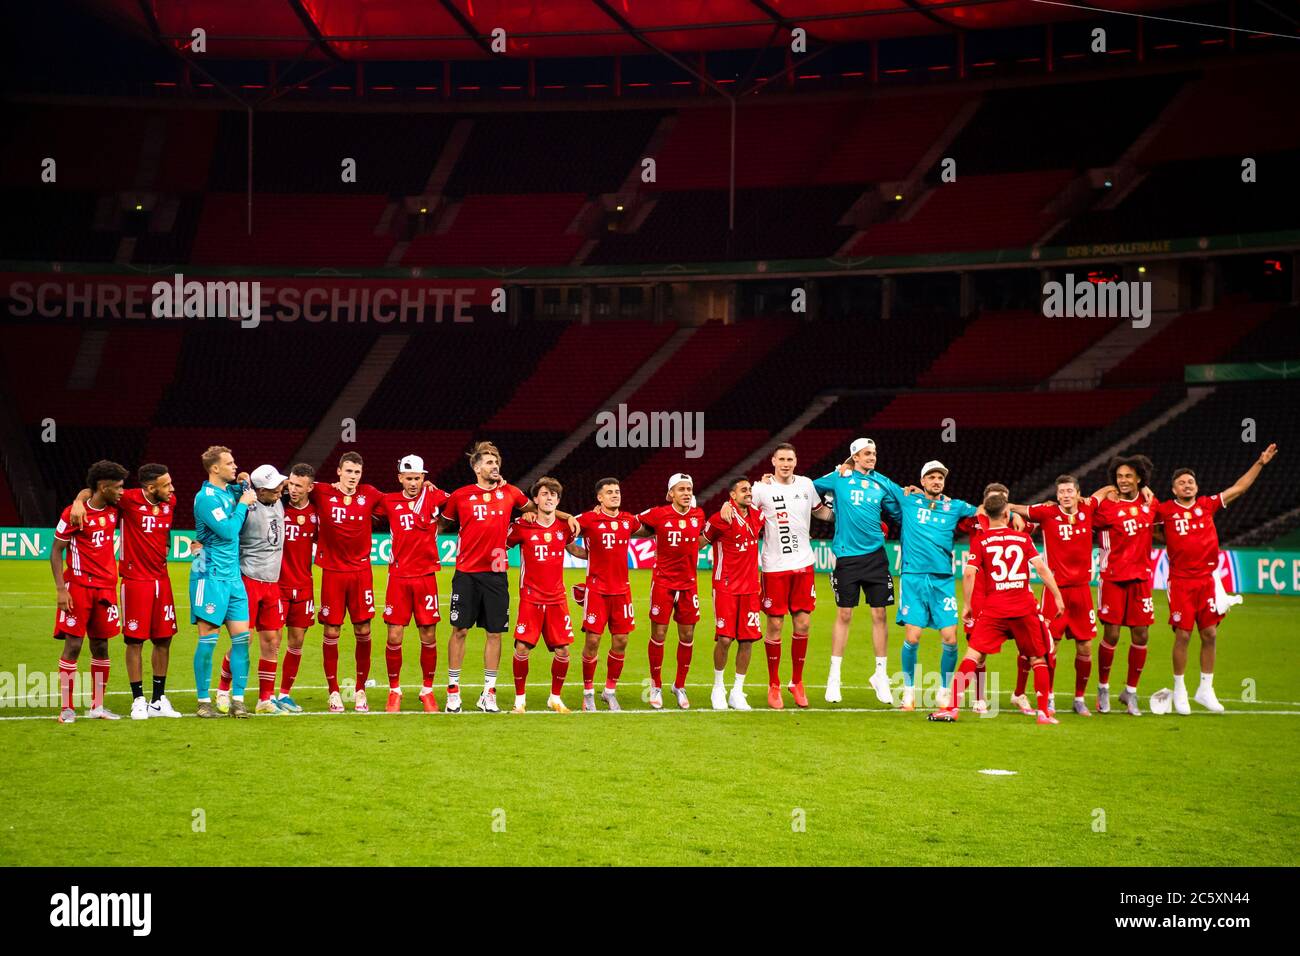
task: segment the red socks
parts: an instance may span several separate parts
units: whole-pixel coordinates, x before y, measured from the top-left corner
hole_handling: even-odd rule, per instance
[[[611,650],[607,656],[607,671],[606,690],[615,690],[622,672],[625,660],[624,655],[617,655]]]
[[[324,638],[322,646],[322,652],[324,672],[329,692],[334,693],[340,690],[337,676],[338,666],[338,643],[337,639]]]
[[[60,688],[61,705],[62,709],[73,709],[73,695],[77,672],[77,662],[60,658],[58,667]]]
[[[959,708],[964,692],[976,673],[977,665],[973,659],[963,658],[953,676],[951,707],[955,710]]]
[[[230,656],[228,651],[222,661],[218,687],[219,691],[228,692],[232,689],[232,674],[230,668]]]
[[[277,663],[276,657],[267,658],[259,657],[258,666],[259,701],[269,701],[274,694]]]
[[[108,684],[111,664],[110,659],[96,659],[92,657],[91,664],[92,686],[92,708],[103,707],[105,691]]]
[[[1110,674],[1117,646],[1108,645],[1104,640],[1099,644],[1098,653],[1098,680],[1100,684],[1109,684]]]
[[[1036,696],[1037,710],[1042,713],[1047,712],[1051,689],[1051,677],[1047,663],[1043,661],[1033,666],[1034,684]]]
[[[1092,662],[1091,658],[1081,658],[1076,655],[1075,662],[1076,679],[1075,688],[1075,697],[1079,698],[1083,697],[1086,691],[1092,668]]]
[[[516,695],[521,697],[525,694],[526,690],[527,677],[529,668],[529,660],[528,656],[520,656],[517,652],[512,658],[515,691]]]
[[[648,645],[648,655],[651,679],[654,687],[662,688],[662,667],[665,651],[664,644],[651,638]]]
[[[363,690],[368,679],[371,666],[371,640],[368,634],[364,639],[357,637],[355,648],[356,680],[356,690]]]
[[[593,690],[595,673],[597,668],[598,658],[595,657],[589,658],[584,655],[582,658],[582,673],[584,690],[587,691]]]
[[[1049,690],[1054,689],[1055,672],[1057,664],[1057,658],[1055,650],[1052,650],[1046,658],[1046,662],[1049,674]]]
[[[288,696],[295,680],[302,656],[301,649],[287,648],[281,677],[280,694]]]
[[[398,690],[400,686],[400,677],[403,657],[401,644],[394,645],[386,642],[385,647],[385,661],[390,690]]]
[[[1126,681],[1127,686],[1136,688],[1146,661],[1148,649],[1146,645],[1139,646],[1135,645],[1130,645],[1128,657],[1128,669]]]
[[[1025,693],[1028,681],[1029,671],[1029,659],[1022,655],[1017,655],[1017,675],[1015,689],[1015,696],[1021,696]]]
[[[779,686],[780,681],[779,674],[782,647],[780,639],[774,642],[764,641],[770,686]]]
[[[804,663],[807,652],[808,634],[793,634],[791,648],[792,674],[791,682],[797,684],[802,683]]]
[[[432,688],[436,671],[437,657],[437,643],[429,644],[420,643],[420,664],[424,688]]]
[[[975,672],[975,700],[982,701],[986,699],[987,679],[987,669],[986,662],[976,663]]]
[[[552,660],[551,673],[551,694],[557,696],[561,693],[569,668],[569,657],[562,658],[556,657]]]
[[[676,651],[676,672],[674,686],[678,688],[684,688],[693,653],[693,643],[684,643],[679,640]]]

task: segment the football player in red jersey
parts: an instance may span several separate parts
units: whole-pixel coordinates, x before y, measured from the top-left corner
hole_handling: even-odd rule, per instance
[[[383,495],[382,504],[390,525],[392,554],[385,599],[384,620],[388,627],[385,657],[389,686],[386,712],[398,712],[401,708],[401,689],[402,645],[406,627],[414,616],[419,637],[422,680],[420,699],[426,713],[436,713],[438,708],[432,687],[437,659],[436,626],[440,619],[436,573],[440,566],[437,543],[437,517],[449,494],[427,483],[423,458],[409,454],[400,460],[398,479],[402,490]]]
[[[556,511],[562,494],[562,483],[551,477],[542,477],[529,489],[537,511],[536,520],[518,520],[512,524],[506,546],[520,545],[521,566],[519,610],[514,635],[513,673],[516,699],[511,713],[526,713],[526,690],[530,655],[540,636],[554,656],[551,669],[551,688],[546,708],[561,714],[571,713],[560,696],[570,663],[568,647],[574,642],[569,605],[565,594],[563,576],[565,550],[576,553],[575,538],[567,524],[559,519]]]
[[[50,563],[56,586],[57,617],[53,637],[64,642],[59,664],[61,704],[59,723],[74,722],[73,693],[78,658],[85,638],[90,638],[92,691],[87,717],[115,720],[120,718],[104,706],[104,694],[111,671],[107,640],[120,632],[116,590],[117,576],[114,535],[118,522],[117,506],[122,497],[127,470],[115,462],[100,460],[90,466],[86,483],[92,493],[86,504],[86,519],[81,527],[72,526],[70,505],[64,509],[56,527],[51,550]]]
[[[1073,711],[1080,716],[1091,716],[1083,699],[1092,669],[1092,642],[1096,635],[1096,615],[1091,587],[1093,564],[1093,520],[1099,501],[1110,490],[1105,488],[1086,498],[1081,498],[1078,479],[1067,473],[1056,478],[1057,501],[1027,506],[1010,504],[1011,512],[1031,519],[1043,528],[1045,560],[1055,576],[1060,592],[1066,603],[1064,613],[1057,615],[1050,590],[1044,589],[1041,599],[1041,614],[1049,624],[1054,644],[1068,636],[1075,641],[1075,667],[1076,677]],[[1030,716],[1034,713],[1024,693],[1028,663],[1022,655],[1017,661],[1021,671],[1011,703]],[[1055,651],[1049,658],[1049,668],[1054,679]]]
[[[138,469],[139,488],[124,490],[116,508],[122,541],[120,617],[124,633],[126,667],[133,697],[130,715],[133,720],[154,717],[180,718],[165,694],[171,640],[177,631],[174,601],[167,563],[173,512],[173,483],[165,464],[148,463]],[[152,643],[152,696],[146,700],[143,689],[142,648],[146,639]],[[82,489],[69,512],[73,525],[80,528],[86,519],[85,503],[91,496],[90,489]]]
[[[1174,471],[1172,482],[1173,499],[1161,502],[1156,513],[1163,525],[1169,564],[1168,602],[1175,639],[1173,648],[1174,710],[1181,715],[1190,714],[1185,675],[1192,624],[1196,626],[1200,639],[1200,681],[1194,700],[1209,710],[1220,714],[1224,710],[1213,690],[1217,627],[1227,609],[1220,602],[1215,574],[1219,560],[1219,542],[1214,520],[1215,513],[1246,492],[1277,453],[1276,444],[1270,444],[1252,465],[1233,485],[1216,495],[1200,496],[1195,473],[1188,467]]]
[[[373,573],[370,561],[372,520],[381,505],[382,493],[374,486],[361,483],[363,460],[357,452],[346,452],[340,457],[337,472],[339,480],[332,484],[315,483],[309,496],[319,518],[316,562],[322,569],[319,621],[324,626],[323,643],[324,670],[329,691],[328,708],[331,713],[342,713],[344,709],[338,678],[338,644],[345,615],[351,619],[354,629],[356,674],[354,710],[359,713],[369,713],[365,689],[371,665],[371,621],[374,615]]]
[[[1053,597],[1059,615],[1065,605],[1051,570],[1034,547],[1029,534],[1008,527],[1009,512],[1006,495],[996,491],[985,498],[982,506],[989,520],[988,528],[972,543],[962,578],[963,597],[972,593],[978,575],[986,576],[979,618],[974,617],[969,600],[965,602],[964,622],[971,633],[967,653],[954,674],[949,706],[930,713],[928,720],[950,722],[957,720],[962,695],[979,662],[989,653],[997,653],[1006,639],[1014,639],[1019,651],[1031,660],[1037,703],[1036,715],[1038,724],[1058,724],[1057,719],[1047,711],[1051,683],[1046,659],[1052,639],[1039,614],[1030,582],[1030,567],[1036,570]]]
[[[476,706],[486,713],[500,713],[495,694],[503,632],[507,629],[509,615],[507,539],[513,510],[520,509],[526,522],[535,520],[536,507],[521,490],[505,481],[501,474],[502,455],[495,445],[487,441],[477,441],[467,456],[477,481],[454,491],[443,507],[443,523],[459,523],[458,552],[452,581],[449,619],[452,627],[448,645],[448,685],[446,709],[450,714],[461,712],[460,675],[464,657],[466,636],[471,627],[482,627],[486,634],[484,649],[484,686]],[[577,525],[571,516],[557,510],[555,516],[568,523],[571,534],[577,534]]]
[[[744,693],[744,683],[754,642],[763,637],[760,627],[760,584],[758,570],[759,539],[765,526],[762,511],[753,506],[752,486],[748,479],[742,476],[729,481],[730,518],[725,520],[720,512],[708,518],[704,535],[713,545],[713,600],[715,615],[714,685],[711,694],[711,703],[714,710],[751,710]],[[727,695],[724,674],[729,649],[733,641],[738,642],[733,689]]]
[[[286,486],[288,501],[285,505],[284,543],[278,584],[286,618],[286,647],[279,692],[273,699],[277,707],[284,713],[301,713],[302,709],[290,695],[300,664],[306,634],[313,621],[314,612],[312,565],[319,524],[317,512],[310,500],[315,474],[314,467],[305,463],[298,463],[291,468]]]
[[[638,515],[642,525],[635,536],[656,535],[656,558],[652,574],[650,618],[651,628],[648,651],[652,685],[648,702],[653,709],[662,709],[662,669],[666,636],[670,620],[676,619],[678,636],[675,678],[671,688],[679,708],[689,708],[685,685],[692,656],[695,625],[700,619],[697,570],[701,535],[705,521],[704,511],[695,505],[692,477],[680,472],[670,477],[666,497],[669,503],[645,510]]]
[[[594,685],[601,635],[608,625],[612,644],[607,656],[607,679],[600,697],[611,711],[622,710],[616,695],[617,684],[623,668],[629,635],[635,628],[634,611],[628,574],[628,547],[631,537],[641,526],[640,518],[621,509],[621,488],[618,478],[601,478],[596,484],[597,507],[580,515],[577,520],[584,543],[573,552],[589,561],[582,602],[584,643],[582,662],[584,689],[581,709],[586,713],[596,710]]]
[[[1100,605],[1098,616],[1104,627],[1098,658],[1097,711],[1104,714],[1110,712],[1109,678],[1122,627],[1128,626],[1131,639],[1125,688],[1119,698],[1129,715],[1140,716],[1137,687],[1148,653],[1149,628],[1154,619],[1152,591],[1152,532],[1157,504],[1149,491],[1152,463],[1145,455],[1111,459],[1108,468],[1110,483],[1094,512],[1094,525],[1102,531]]]

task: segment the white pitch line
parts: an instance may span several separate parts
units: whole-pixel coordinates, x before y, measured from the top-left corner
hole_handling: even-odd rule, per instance
[[[757,707],[746,713],[755,714],[816,715],[860,714],[890,716],[903,716],[905,712],[895,709],[875,708],[800,709],[790,708],[779,711],[761,707]],[[421,711],[409,710],[391,714],[375,710],[361,717],[450,717],[487,715],[475,709],[452,715],[441,710],[436,714],[426,714]],[[666,708],[661,711],[642,708],[624,710],[618,713],[632,715],[681,714],[697,713],[704,714],[738,713],[737,711],[714,711],[710,708],[698,707],[684,711]],[[1265,716],[1300,716],[1300,711],[1224,711],[1228,715]],[[9,721],[55,720],[55,714],[46,715],[0,716],[0,722]],[[342,716],[328,711],[305,711],[299,714],[278,715],[288,720],[298,717],[313,716]],[[562,716],[545,709],[527,710],[523,716]],[[963,723],[996,718],[981,718],[973,714],[961,719]],[[1221,716],[1205,712],[1195,712],[1190,716],[1203,717]],[[1017,713],[1008,710],[1007,717],[1020,717]],[[611,711],[596,711],[597,715],[611,715]],[[77,721],[87,721],[91,718],[79,716]],[[1073,719],[1067,719],[1070,725],[1074,724]],[[258,721],[267,719],[258,715]],[[131,722],[124,716],[123,721]],[[502,710],[503,715],[510,712]],[[186,719],[193,716],[185,714]],[[1116,717],[1125,716],[1117,713]]]

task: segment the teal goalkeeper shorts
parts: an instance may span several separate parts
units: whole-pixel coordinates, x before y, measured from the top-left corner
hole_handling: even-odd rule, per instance
[[[227,622],[247,621],[249,616],[248,602],[243,580],[226,581],[191,575],[190,582],[191,623],[196,623],[200,620],[219,626]]]
[[[956,626],[958,619],[954,576],[918,573],[902,573],[900,577],[900,593],[896,623],[903,625],[911,625],[925,629],[940,629]]]

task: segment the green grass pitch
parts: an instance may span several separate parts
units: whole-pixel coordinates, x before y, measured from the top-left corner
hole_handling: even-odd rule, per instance
[[[54,594],[45,562],[0,562],[0,672],[11,675],[0,719],[5,772],[0,778],[0,865],[289,865],[884,864],[1295,865],[1300,833],[1295,767],[1300,753],[1300,666],[1292,650],[1300,604],[1291,599],[1249,595],[1222,625],[1216,688],[1229,713],[1133,718],[1119,714],[1082,719],[1064,712],[1059,727],[1042,727],[1006,708],[995,718],[942,726],[880,706],[867,686],[871,657],[866,610],[858,611],[846,659],[844,703],[822,703],[833,609],[826,580],[813,626],[807,677],[812,709],[769,712],[765,704],[766,665],[756,647],[748,685],[752,714],[708,710],[712,644],[707,600],[690,681],[693,709],[652,712],[640,701],[646,665],[649,572],[631,572],[638,617],[621,686],[625,713],[554,715],[543,710],[550,655],[534,651],[527,715],[327,715],[318,628],[311,630],[294,696],[310,713],[298,717],[56,724],[53,709],[14,705],[12,682],[20,668],[53,674],[60,646],[50,638]],[[179,709],[192,714],[194,628],[182,616],[168,692]],[[1170,630],[1158,623],[1142,685],[1144,711],[1149,693],[1170,684]],[[110,707],[125,716],[130,704],[121,641],[113,640]],[[463,680],[471,705],[481,678],[481,632],[471,632]],[[1004,706],[1014,678],[1014,655],[991,658]],[[376,631],[372,702],[383,710],[383,639]],[[1060,652],[1058,701],[1069,707],[1073,649]],[[409,633],[403,683],[418,685],[416,639]],[[513,701],[507,636],[500,686],[503,706]],[[938,667],[938,635],[922,641],[921,667]],[[352,675],[352,637],[344,627],[339,676]],[[439,701],[446,675],[446,623],[439,626]],[[565,697],[576,709],[581,677],[575,656]],[[901,633],[890,616],[890,664],[896,671]],[[184,601],[187,567],[172,565],[177,597]],[[1122,684],[1127,635],[1117,658],[1115,686]],[[665,672],[671,674],[676,635],[670,629]],[[376,591],[382,595],[386,571],[375,569]],[[1157,592],[1157,622],[1165,617],[1164,594]],[[451,572],[439,574],[444,599]],[[789,675],[787,636],[782,674]]]

